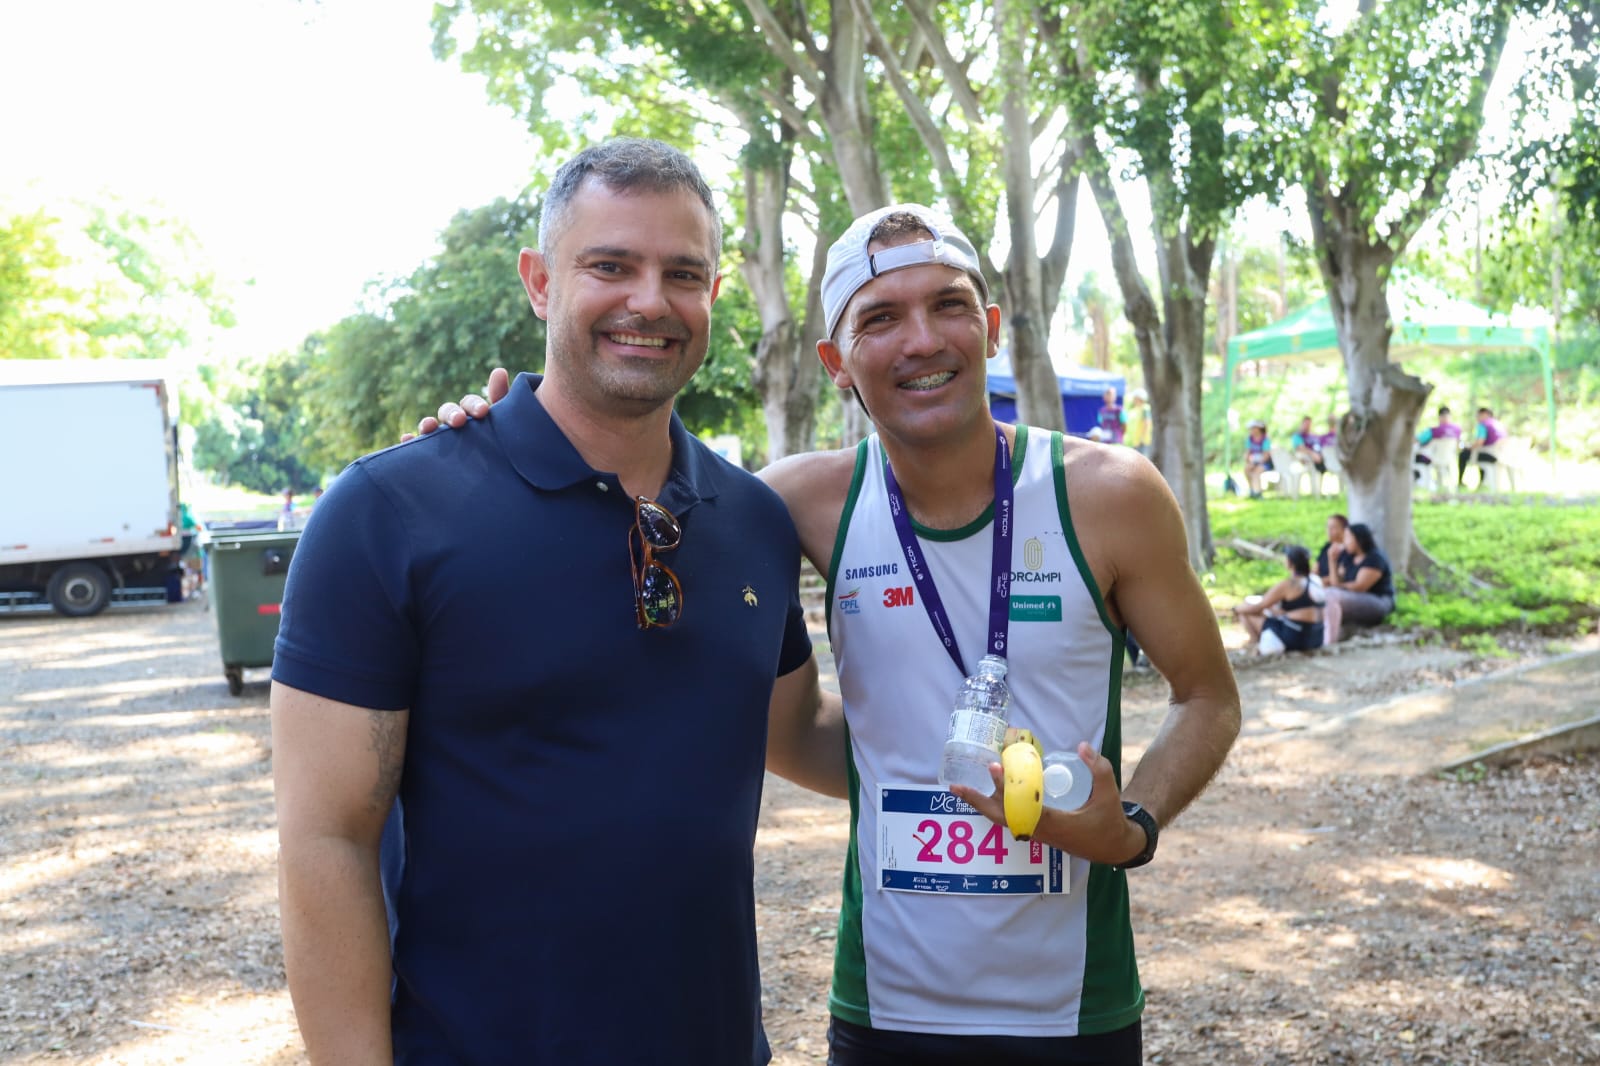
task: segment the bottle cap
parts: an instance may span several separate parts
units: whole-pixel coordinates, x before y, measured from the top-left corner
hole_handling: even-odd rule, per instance
[[[1092,774],[1074,752],[1053,752],[1046,756],[1043,778],[1047,806],[1062,810],[1076,810],[1088,800],[1093,788]]]

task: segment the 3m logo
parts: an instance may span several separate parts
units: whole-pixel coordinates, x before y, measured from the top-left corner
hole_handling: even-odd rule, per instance
[[[901,587],[890,587],[885,590],[882,603],[886,608],[890,608],[914,605],[914,586],[905,586]]]

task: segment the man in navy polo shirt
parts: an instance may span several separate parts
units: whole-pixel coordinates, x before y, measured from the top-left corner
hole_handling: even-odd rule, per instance
[[[523,250],[518,266],[533,308],[550,326],[544,378],[519,377],[495,419],[362,457],[333,482],[303,534],[289,575],[273,672],[272,713],[285,959],[292,998],[313,1063],[765,1063],[771,1057],[760,1025],[751,859],[768,733],[804,735],[822,706],[797,592],[799,542],[782,500],[752,477],[714,456],[672,414],[672,400],[702,362],[719,279],[720,227],[705,181],[682,153],[655,142],[622,140],[587,149],[556,173],[541,216],[540,251]],[[403,878],[380,887],[379,836],[397,797],[405,852]],[[822,731],[817,761],[831,778],[842,760],[842,727]],[[393,937],[386,926],[383,887],[394,893]],[[805,780],[804,757],[789,746],[792,773]]]

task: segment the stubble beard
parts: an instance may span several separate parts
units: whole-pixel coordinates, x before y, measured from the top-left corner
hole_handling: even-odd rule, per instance
[[[704,338],[697,346],[692,338],[672,358],[624,357],[619,360],[601,358],[599,350],[606,328],[585,329],[569,323],[550,324],[547,364],[553,364],[566,382],[599,409],[612,409],[627,415],[643,415],[672,404],[703,362],[708,344]]]

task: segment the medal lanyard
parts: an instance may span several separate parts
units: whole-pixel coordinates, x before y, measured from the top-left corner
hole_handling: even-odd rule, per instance
[[[990,587],[989,627],[987,642],[989,654],[1005,657],[1009,622],[1009,583],[1014,492],[1011,473],[1011,456],[1001,429],[997,425],[994,480],[992,576]],[[886,455],[885,460],[886,487],[894,526],[916,588],[938,637],[965,678],[967,671],[956,643],[950,621],[918,543],[902,493]]]

